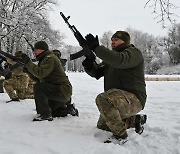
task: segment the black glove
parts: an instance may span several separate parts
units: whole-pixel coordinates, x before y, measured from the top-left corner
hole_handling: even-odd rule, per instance
[[[5,80],[11,79],[12,77],[12,72],[10,72],[6,75],[5,76]]]
[[[86,58],[82,63],[83,67],[87,70],[92,70],[92,69],[94,65],[93,63],[95,62],[95,58],[93,57],[86,57]]]
[[[22,61],[25,65],[32,60],[25,54],[22,54],[21,57]]]
[[[28,69],[25,67],[23,67],[23,72],[25,73],[29,73]]]
[[[4,69],[1,73],[1,75],[5,77],[6,75],[10,75],[12,71],[8,68],[6,69]]]
[[[86,41],[89,48],[94,51],[95,48],[99,46],[99,42],[97,34],[95,38],[92,34],[89,34],[85,36]]]

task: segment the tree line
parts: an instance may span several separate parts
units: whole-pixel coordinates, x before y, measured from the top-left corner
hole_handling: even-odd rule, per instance
[[[144,57],[145,63],[145,73],[148,74],[156,74],[156,72],[160,69],[165,66],[174,66],[180,64],[180,24],[173,24],[173,25],[168,31],[168,32],[167,36],[163,37],[156,37],[147,33],[131,28],[127,28],[126,31],[130,32],[131,38],[131,43],[133,44],[142,51]],[[74,61],[70,61],[68,57],[69,57],[69,55],[80,50],[80,48],[76,46],[72,46],[68,45],[63,50],[63,56],[67,58],[68,59],[67,64],[67,70],[72,71],[83,71],[82,64],[81,66],[82,60],[84,59],[83,57],[78,59]],[[111,48],[111,38],[113,33],[112,31],[108,31],[103,33],[103,35],[99,37],[100,44],[103,45],[108,48]]]
[[[55,0],[1,0],[0,3],[0,49],[13,54],[16,50],[21,50],[26,53],[31,57],[33,57],[32,50],[26,40],[31,44],[39,40],[43,40],[47,42],[52,50],[55,49],[59,49],[62,53],[62,57],[67,59],[66,70],[69,71],[84,71],[81,63],[84,59],[84,57],[71,61],[70,62],[69,55],[78,51],[82,49],[78,46],[67,45],[64,41],[65,35],[60,32],[53,29],[52,28],[48,19],[48,11],[50,11],[53,6],[57,4]],[[156,37],[147,33],[134,29],[130,27],[125,30],[130,33],[131,37],[131,43],[138,47],[142,51],[145,61],[145,70],[146,74],[155,74],[160,69],[165,66],[172,66],[180,64],[180,23],[173,23],[171,28],[169,28],[168,33],[166,37]],[[101,44],[111,49],[111,37],[113,32],[109,30],[99,37],[100,43]],[[169,2],[171,1],[167,1],[156,1],[156,3],[162,4],[162,8],[166,3],[166,9],[162,11],[168,10],[171,5],[167,5],[172,3]],[[164,22],[164,18],[166,12],[169,20],[171,19],[167,11],[161,13],[163,23]],[[146,6],[150,4],[151,0],[146,2]],[[100,59],[97,59],[97,62],[100,62]],[[158,8],[154,8],[155,11]]]

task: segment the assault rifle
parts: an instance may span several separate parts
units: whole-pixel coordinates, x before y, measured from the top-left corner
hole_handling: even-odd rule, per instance
[[[13,65],[8,67],[9,68],[3,69],[1,69],[0,72],[0,76],[4,76],[4,77],[10,73],[15,69],[19,67],[20,66],[22,65],[18,63],[17,63]]]
[[[1,66],[0,72],[0,76],[4,76],[4,77],[10,73],[15,69],[19,67],[20,66],[22,66],[22,63],[17,63],[13,65],[8,67],[9,68],[3,69]],[[3,61],[7,61],[6,58],[7,57],[3,55],[5,54],[1,54],[4,53],[4,52],[0,50],[0,65]]]
[[[82,56],[89,57],[93,57],[95,60],[95,56],[94,54],[89,48],[86,41],[81,34],[76,28],[74,25],[70,25],[70,23],[68,21],[70,17],[71,16],[65,17],[65,16],[61,11],[60,14],[63,19],[73,33],[75,37],[79,43],[79,45],[84,49],[76,53],[70,55],[70,60],[73,60],[78,58]]]
[[[21,66],[24,66],[24,62],[23,64],[22,59],[12,55],[6,52],[0,50],[0,64],[4,61],[6,61],[6,57],[11,59],[12,60],[16,62],[17,63],[13,65],[8,67],[7,69],[4,69],[0,71],[0,76],[5,76],[11,72],[15,69]],[[32,45],[25,36],[24,38],[31,48],[33,52],[34,50],[34,49]],[[32,62],[36,62],[36,59],[32,59],[31,58]]]
[[[10,54],[6,52],[0,50],[0,56],[9,58],[14,61],[18,63],[19,64],[24,66],[24,63],[23,63],[21,58],[17,58],[17,57]]]
[[[32,50],[33,53],[34,51],[34,47],[33,46],[25,36],[24,38],[25,40],[31,48]],[[34,59],[30,59],[33,61],[31,62],[36,62],[38,60]]]
[[[33,51],[34,51],[34,47],[33,46],[25,36],[24,38],[25,40],[31,48],[32,50]]]

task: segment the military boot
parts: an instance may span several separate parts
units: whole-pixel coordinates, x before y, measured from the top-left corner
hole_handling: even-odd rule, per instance
[[[147,115],[145,114],[138,114],[137,116],[136,114],[135,125],[135,132],[139,134],[142,134],[143,130],[144,130],[144,126],[142,126],[146,123],[147,117]]]
[[[69,114],[73,116],[79,116],[79,113],[77,107],[76,109],[74,104],[69,104],[68,106],[67,104],[67,108],[68,114]]]
[[[40,115],[38,116],[32,120],[35,121],[43,121],[47,120],[48,121],[52,121],[53,119],[54,118],[50,115]]]
[[[105,139],[104,143],[112,143],[121,145],[127,142],[128,140],[128,135],[126,131],[125,133],[120,136],[114,135],[114,134],[106,140]]]
[[[19,102],[20,101],[19,98],[13,98],[10,100],[5,102],[8,103],[14,101]]]

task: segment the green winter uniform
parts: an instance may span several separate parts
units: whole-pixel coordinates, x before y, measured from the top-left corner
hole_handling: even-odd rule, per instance
[[[64,71],[64,70],[57,56],[52,52],[48,50],[37,56],[37,60],[39,61],[38,65],[35,64],[29,61],[26,65],[27,70],[28,69],[29,73],[33,75],[32,79],[36,79],[36,82],[34,86],[34,96],[36,105],[37,113],[44,115],[52,114],[51,113],[52,111],[57,109],[57,108],[65,106],[66,102],[70,100],[72,93],[72,87],[70,82]]]
[[[98,95],[96,99],[96,103],[100,112],[100,117],[98,121],[97,127],[101,129],[108,130],[112,131],[115,135],[120,135],[126,132],[126,128],[132,127],[132,123],[130,127],[124,122],[126,118],[129,118],[137,113],[143,109],[145,105],[146,99],[146,94],[144,74],[144,60],[141,52],[136,48],[128,43],[123,43],[115,48],[113,51],[103,46],[98,46],[95,50],[96,56],[104,61],[100,64],[94,64],[94,67],[90,70],[85,70],[89,75],[98,79],[104,75],[104,88],[105,92]]]

